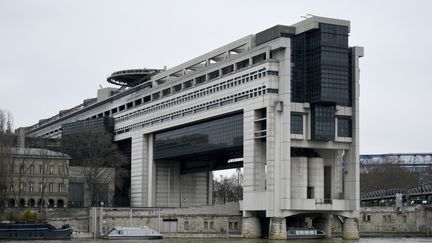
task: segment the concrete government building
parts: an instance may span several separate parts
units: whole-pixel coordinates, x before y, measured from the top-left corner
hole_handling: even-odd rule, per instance
[[[109,76],[107,81],[121,87],[99,89],[97,98],[86,99],[83,103],[27,128],[27,135],[52,138],[61,137],[63,125],[78,121],[106,117],[114,118],[114,141],[130,149],[131,176],[130,180],[130,201],[132,207],[186,207],[212,204],[212,170],[243,167],[243,199],[240,203],[240,209],[243,213],[242,231],[245,236],[259,236],[264,224],[268,225],[270,239],[286,238],[286,230],[290,227],[304,226],[304,216],[313,220],[312,225],[330,232],[329,218],[337,217],[343,222],[344,238],[358,238],[359,195],[359,58],[363,56],[363,47],[348,47],[350,21],[313,16],[293,25],[277,25],[256,34],[247,36],[167,70],[151,69],[138,69],[119,71]]]

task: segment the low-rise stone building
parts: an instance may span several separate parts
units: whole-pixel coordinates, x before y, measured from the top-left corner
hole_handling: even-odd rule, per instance
[[[38,207],[42,204],[43,207],[66,207],[68,203],[68,189],[69,179],[68,170],[70,157],[65,154],[45,149],[33,148],[9,148],[9,154],[10,160],[7,164],[8,168],[1,168],[9,170],[8,177],[8,186],[6,195],[8,207]]]

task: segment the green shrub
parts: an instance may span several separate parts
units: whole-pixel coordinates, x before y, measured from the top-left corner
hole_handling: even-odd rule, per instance
[[[26,222],[35,222],[37,217],[37,212],[33,211],[29,209],[26,209],[23,214],[23,220]]]

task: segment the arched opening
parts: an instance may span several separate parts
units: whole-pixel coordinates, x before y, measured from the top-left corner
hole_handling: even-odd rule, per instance
[[[57,202],[57,207],[62,208],[64,207],[64,201],[61,199],[60,198]]]
[[[55,207],[54,206],[54,200],[53,199],[49,199],[48,203],[48,207],[51,208]]]
[[[35,207],[35,200],[34,199],[30,199],[28,202],[28,206],[31,207]]]
[[[9,202],[9,207],[16,207],[16,203],[14,199],[10,199]]]
[[[19,203],[19,207],[21,208],[25,207],[25,200],[24,199],[20,199]]]

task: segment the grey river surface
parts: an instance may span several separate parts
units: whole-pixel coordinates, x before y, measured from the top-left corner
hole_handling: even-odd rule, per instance
[[[381,238],[362,238],[357,241],[345,241],[340,238],[335,238],[327,240],[275,240],[255,239],[227,238],[196,238],[192,239],[178,238],[172,238],[160,240],[127,240],[129,241],[121,240],[109,240],[111,241],[103,240],[78,240],[50,241],[46,241],[50,243],[67,243],[76,242],[89,243],[94,242],[98,243],[107,242],[128,242],[135,243],[133,242],[164,243],[199,243],[203,242],[208,243],[220,243],[224,242],[233,243],[275,243],[279,242],[300,243],[342,243],[346,242],[355,243],[355,242],[362,243],[391,243],[424,242],[432,242],[432,238],[426,238],[412,237],[404,238],[400,237],[396,238],[390,237],[385,237]],[[9,243],[16,242],[32,242],[30,241],[4,241],[0,240],[0,242],[5,242]],[[45,241],[41,240],[36,242],[45,242]]]

